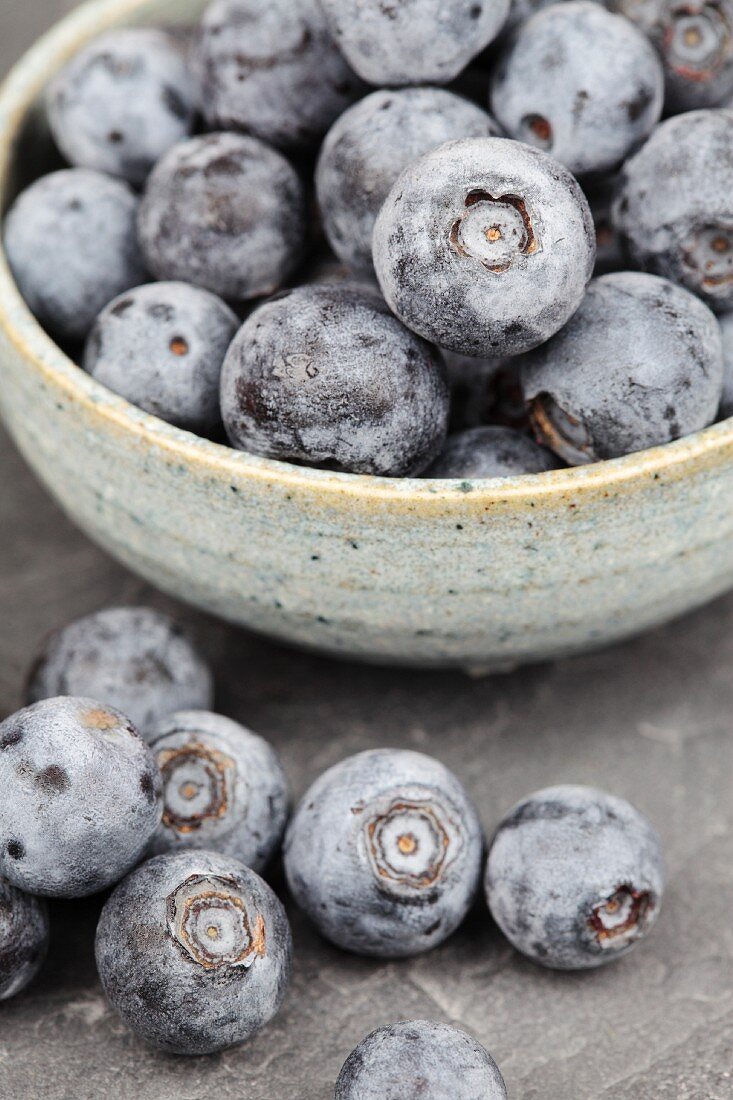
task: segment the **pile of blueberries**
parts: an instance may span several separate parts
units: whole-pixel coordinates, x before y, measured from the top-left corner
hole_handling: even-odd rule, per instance
[[[177,426],[258,455],[352,473],[447,478],[502,477],[609,459],[678,439],[733,413],[733,108],[733,0],[605,0],[513,0],[212,0],[194,32],[145,28],[112,31],[83,47],[47,89],[47,117],[58,151],[71,166],[38,179],[19,195],[4,221],[4,248],[19,289],[45,328],[94,378],[144,410]]]
[[[660,841],[648,820],[622,798],[581,786],[558,786],[534,793],[515,806],[497,826],[484,868],[484,839],[478,813],[460,780],[438,760],[414,751],[386,748],[361,752],[331,767],[313,783],[289,819],[289,788],[279,759],[266,740],[212,710],[213,676],[191,641],[169,617],[147,607],[121,607],[97,612],[61,628],[47,640],[27,680],[27,706],[0,723],[0,1000],[14,995],[32,979],[43,962],[49,935],[44,897],[77,898],[114,887],[102,909],[96,936],[96,961],[105,996],[127,1025],[151,1045],[178,1054],[206,1054],[247,1040],[272,1019],[285,999],[293,946],[288,919],[279,898],[260,876],[280,851],[291,896],[327,940],[345,950],[385,960],[409,957],[438,946],[458,928],[477,899],[482,879],[490,912],[509,942],[535,963],[566,970],[594,968],[623,956],[646,934],[657,919],[664,885]],[[469,1035],[430,1020],[387,1024],[366,1038],[347,1059],[336,1087],[336,1100],[499,1100],[507,1095],[501,1075],[491,1056]]]

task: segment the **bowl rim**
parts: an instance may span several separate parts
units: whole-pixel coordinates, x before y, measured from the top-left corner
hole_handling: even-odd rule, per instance
[[[486,506],[513,501],[519,504],[559,495],[581,495],[611,488],[616,492],[637,487],[640,482],[711,461],[720,450],[733,452],[733,417],[681,439],[615,459],[543,473],[506,478],[449,480],[421,478],[392,478],[329,471],[256,456],[199,437],[145,413],[94,380],[62,351],[31,314],[14,283],[4,252],[0,246],[0,334],[46,381],[109,425],[138,437],[140,442],[167,451],[171,460],[204,465],[211,471],[241,482],[250,478],[263,479],[295,491],[333,493],[418,504],[446,504],[471,494],[472,502]],[[12,68],[0,86],[0,199],[4,201],[16,140],[31,108],[38,102],[53,73],[90,39],[153,8],[157,0],[87,0],[43,35]]]

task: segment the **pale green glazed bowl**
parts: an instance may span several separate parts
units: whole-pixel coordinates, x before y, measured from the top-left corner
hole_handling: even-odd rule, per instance
[[[56,347],[30,316],[0,255],[0,412],[23,455],[70,517],[111,554],[162,589],[221,616],[277,638],[340,655],[394,663],[493,669],[598,647],[672,618],[733,587],[733,420],[676,443],[609,463],[530,477],[472,482],[379,479],[311,470],[253,457],[195,438],[137,410],[93,381]],[[204,0],[95,0],[76,11],[36,45],[11,74],[0,93],[0,202],[4,210],[18,186],[14,157],[20,142],[24,176],[31,157],[44,157],[48,147],[38,100],[49,79],[82,44],[111,26],[127,23],[192,21]]]

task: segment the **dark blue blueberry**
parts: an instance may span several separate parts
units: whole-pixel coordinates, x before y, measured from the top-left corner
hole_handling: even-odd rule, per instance
[[[162,810],[160,774],[152,754],[127,717],[114,708],[92,699],[66,696],[43,700],[14,714],[0,725],[0,786],[4,792],[0,808],[0,873],[16,886],[31,893],[60,897],[81,897],[101,890],[122,878],[140,859],[160,822]]]
[[[9,264],[21,294],[40,323],[56,336],[75,340],[85,338],[100,311],[118,294],[145,281],[146,274],[136,235],[138,200],[127,184],[88,169],[72,169],[57,172],[39,179],[18,197],[8,213],[4,228],[4,244]]]
[[[261,871],[273,856],[281,841],[288,814],[288,794],[287,783],[278,757],[268,742],[231,719],[206,711],[187,711],[174,714],[160,722],[150,733],[150,744],[163,778],[163,818],[150,848],[155,854],[191,848],[205,848],[236,858],[255,871]]]
[[[594,279],[580,308],[563,330],[542,347],[527,355],[522,366],[522,383],[537,437],[572,466],[612,458],[666,443],[702,429],[715,420],[722,394],[723,368],[721,336],[715,316],[698,298],[664,279],[638,272],[617,272]]]
[[[372,234],[379,211],[401,172],[415,159],[451,139],[488,136],[498,133],[498,127],[482,109],[452,92],[439,88],[421,87],[376,91],[342,114],[329,131],[321,149],[316,176],[317,195],[325,232],[336,255],[354,270],[373,275]]]
[[[506,1100],[507,1093],[501,1073],[489,1053],[473,1038],[461,1030],[450,1025],[424,1020],[409,1020],[381,1027],[370,1034],[354,1049],[342,1068],[336,1087],[334,1100]]]
[[[615,167],[646,137],[661,116],[664,93],[664,78],[661,64],[649,40],[626,19],[614,15],[589,0],[572,0],[547,7],[522,25],[502,55],[492,83],[491,102],[494,113],[509,136],[549,152],[576,174],[607,171]]]
[[[286,876],[293,895],[324,936],[345,949],[375,957],[394,958],[419,954],[444,941],[462,922],[474,898],[480,871],[483,841],[477,813],[460,781],[436,759],[407,750],[386,749],[363,752],[347,759],[325,772],[304,795],[287,830],[284,851]]]
[[[45,643],[32,669],[27,689],[27,701],[31,703],[60,694],[82,695],[103,700],[127,714],[144,735],[156,723],[177,710],[193,708],[209,709],[213,700],[213,682],[210,670],[189,639],[169,616],[148,607],[121,607],[102,610],[74,621],[53,633]]]
[[[230,133],[216,133],[194,138],[173,147],[158,163],[148,179],[139,214],[139,238],[149,268],[158,279],[188,282],[231,300],[245,300],[274,292],[298,265],[304,247],[306,231],[306,204],[303,186],[293,167],[281,154],[256,138]]]
[[[154,283],[126,292],[110,303],[100,315],[88,339],[83,362],[84,367],[95,379],[142,409],[175,425],[204,435],[212,431],[220,421],[219,390],[221,367],[227,350],[239,325],[237,317],[222,300],[209,292],[183,283]]]
[[[52,132],[58,146],[72,164],[121,177],[135,184],[142,183],[155,162],[172,146],[186,137],[193,127],[197,91],[183,52],[173,37],[160,30],[145,28],[126,28],[101,35],[81,50],[53,81],[48,94],[48,113]]]
[[[486,894],[493,917],[515,948],[536,962],[555,969],[581,969],[597,967],[624,955],[649,931],[657,918],[663,890],[663,863],[659,839],[650,822],[624,799],[588,787],[562,786],[540,790],[514,807],[504,818],[492,840],[486,873]]]
[[[195,57],[200,80],[202,108],[210,129],[243,130],[283,148],[315,145],[335,119],[356,99],[364,87],[333,42],[318,0],[270,0],[265,5],[259,0],[215,0],[206,7],[200,26]]]
[[[505,426],[484,426],[465,430],[449,436],[443,452],[425,473],[425,477],[443,479],[462,479],[501,478],[540,473],[556,469],[560,464],[555,455],[536,443],[523,432]]]
[[[96,937],[96,962],[105,995],[127,1025],[151,1045],[173,1053],[191,1055],[212,1053],[249,1039],[273,1018],[282,1004],[290,976],[292,944],[287,915],[276,896],[257,874],[235,859],[213,852],[195,851],[154,857],[137,869],[118,886],[102,910]]]
[[[12,998],[34,979],[46,956],[49,937],[49,926],[47,908],[45,902],[20,890],[4,878],[0,877],[0,1001]]]
[[[221,411],[229,439],[236,448],[276,458],[330,466],[350,472],[400,476],[421,472],[440,450],[445,438],[448,413],[448,394],[442,361],[435,350],[396,321],[378,294],[356,285],[323,285],[306,286],[280,295],[253,312],[233,341],[222,370]]]
[[[442,347],[461,354],[490,359],[515,354],[540,344],[559,329],[579,306],[592,273],[595,256],[595,235],[590,210],[578,183],[563,166],[540,151],[514,141],[497,138],[475,138],[447,143],[414,162],[399,176],[378,217],[373,236],[373,251],[376,273],[388,305],[409,328]]]

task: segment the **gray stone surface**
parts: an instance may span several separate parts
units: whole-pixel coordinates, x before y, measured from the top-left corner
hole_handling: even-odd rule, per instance
[[[479,905],[463,929],[438,951],[413,961],[384,964],[348,956],[326,945],[292,909],[296,954],[294,985],[281,1016],[248,1047],[209,1058],[189,1060],[151,1053],[106,1009],[94,971],[92,937],[99,901],[54,903],[51,956],[36,984],[0,1010],[0,1100],[94,1100],[111,1094],[118,1100],[329,1100],[342,1060],[363,1036],[380,1024],[410,1016],[450,1021],[472,1032],[496,1056],[513,1100],[731,1100],[733,1084],[733,597],[622,648],[490,679],[357,667],[292,652],[174,606],[94,549],[56,510],[2,436],[0,443],[0,716],[19,705],[23,673],[45,631],[72,617],[111,603],[143,601],[179,614],[192,626],[218,675],[219,707],[276,743],[297,794],[324,768],[354,751],[386,744],[432,752],[462,776],[489,830],[517,798],[541,786],[565,782],[591,783],[629,798],[654,820],[667,848],[669,886],[658,926],[637,952],[597,973],[557,974],[538,969],[512,952]],[[66,0],[3,0],[0,10],[0,69],[47,23],[73,4]],[[273,886],[282,894],[282,875],[274,873]]]

